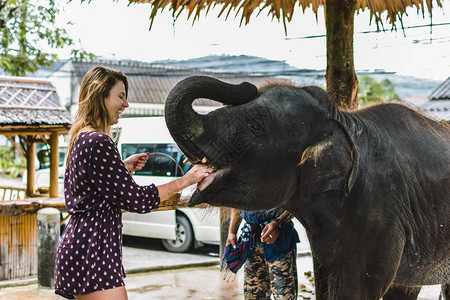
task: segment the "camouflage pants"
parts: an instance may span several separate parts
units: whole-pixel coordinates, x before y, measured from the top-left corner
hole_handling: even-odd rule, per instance
[[[267,299],[271,299],[271,293],[276,300],[281,299],[286,300],[297,299],[298,285],[296,261],[296,250],[294,250],[283,257],[274,260],[268,261],[265,260],[263,247],[260,245],[256,247],[253,257],[248,259],[245,263],[244,270],[244,295],[245,299],[255,299],[260,300]]]

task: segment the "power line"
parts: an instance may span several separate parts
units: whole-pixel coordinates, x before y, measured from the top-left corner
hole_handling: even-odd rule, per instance
[[[423,28],[425,27],[442,26],[446,26],[450,25],[450,23],[438,23],[438,24],[418,25],[410,26],[401,28],[404,30],[407,29]],[[323,34],[319,35],[314,35],[299,37],[286,37],[285,40],[291,40],[306,39],[321,38],[326,37],[326,34]],[[353,34],[363,34],[376,33],[385,32],[389,31],[384,29],[382,30],[374,30],[366,31],[356,32]]]

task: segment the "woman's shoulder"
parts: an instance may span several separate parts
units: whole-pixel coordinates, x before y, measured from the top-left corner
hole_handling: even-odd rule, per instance
[[[106,147],[112,149],[115,145],[114,143],[108,135],[104,133],[95,131],[87,131],[81,133],[74,144],[72,149],[73,153],[89,153],[93,151],[93,149],[97,149]]]
[[[79,136],[78,140],[83,144],[95,144],[99,142],[113,143],[110,137],[106,134],[101,132],[93,131],[85,131],[87,132],[82,132]]]

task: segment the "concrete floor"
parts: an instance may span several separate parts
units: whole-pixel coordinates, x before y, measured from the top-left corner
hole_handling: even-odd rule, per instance
[[[163,300],[194,299],[204,300],[215,299],[215,300],[224,299],[230,300],[235,299],[243,299],[243,271],[239,271],[235,279],[230,281],[224,280],[224,273],[220,272],[217,265],[208,267],[201,267],[131,274],[125,278],[129,300],[138,300],[159,299]],[[33,299],[46,300],[55,300],[64,299],[54,294],[53,290],[43,289],[38,289],[36,284],[30,284],[32,285],[11,287],[0,289],[0,299],[17,300]],[[299,280],[302,292],[299,299],[315,299],[311,292],[313,289],[312,285],[308,278],[302,273],[312,270],[312,263],[310,257],[298,257],[299,275]]]
[[[168,300],[189,299],[208,300],[212,299],[216,300],[227,299],[225,300],[243,299],[242,289],[243,283],[243,271],[239,271],[235,280],[230,282],[223,280],[223,275],[215,265],[209,267],[202,267],[131,274],[126,277],[126,283],[128,294],[130,300],[142,300],[155,299]],[[62,299],[53,293],[54,290],[38,289],[36,284],[31,285],[11,287],[0,289],[0,299],[15,300],[35,299],[44,300],[58,300]],[[308,299],[315,300],[313,293],[313,286],[308,277],[304,273],[312,270],[312,262],[310,256],[298,257],[297,263],[298,267],[300,291],[298,299]],[[429,286],[424,287],[419,297],[420,300],[437,300],[439,295],[439,286]]]

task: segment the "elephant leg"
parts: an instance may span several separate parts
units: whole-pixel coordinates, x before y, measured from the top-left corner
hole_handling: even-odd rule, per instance
[[[316,259],[313,258],[314,264],[314,269],[316,300],[379,300],[388,286],[392,278],[388,278],[386,277],[380,281],[378,279],[374,281],[371,277],[361,270],[357,270],[353,263],[341,265],[337,267],[326,266],[322,264]]]
[[[337,271],[333,279],[329,277],[329,299],[338,300],[346,299],[347,300],[377,300],[381,299],[395,277],[396,271],[396,267],[387,268],[386,265],[396,266],[396,260],[379,263],[383,261],[372,255],[372,261],[365,258],[371,256],[368,254],[358,257],[354,252],[353,256],[340,260],[343,262],[336,269]],[[416,293],[412,298],[404,297],[406,293],[398,293],[399,297],[393,296],[382,300],[409,300],[415,299],[420,290],[419,288]],[[369,253],[376,253],[374,250]],[[364,268],[359,266],[365,266]]]
[[[314,276],[315,292],[317,300],[327,300],[329,296],[328,293],[328,271],[327,271],[325,266],[321,264],[319,260],[313,256],[314,274]]]
[[[450,283],[446,283],[448,284],[442,284],[441,289],[441,291],[440,300],[450,300]]]
[[[314,271],[316,291],[316,300],[379,300],[390,285],[394,278],[397,270],[395,267],[400,259],[400,254],[394,255],[390,252],[387,254],[381,250],[388,248],[380,248],[376,247],[367,249],[346,249],[341,252],[336,251],[330,255],[318,255],[314,258],[314,250],[313,253]],[[386,261],[385,257],[390,257],[391,261]],[[393,267],[387,269],[386,265]]]
[[[396,285],[392,285],[383,297],[382,299],[385,300],[416,300],[421,290],[421,287],[407,287]]]

